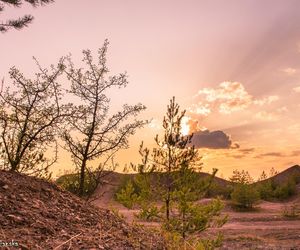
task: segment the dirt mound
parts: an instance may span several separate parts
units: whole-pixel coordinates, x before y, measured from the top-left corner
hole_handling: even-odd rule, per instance
[[[140,227],[130,226],[123,220],[109,210],[96,208],[68,192],[62,190],[54,184],[35,178],[10,172],[0,171],[0,219],[1,225],[0,238],[0,242],[17,242],[21,249],[132,249],[165,249],[163,239],[152,232],[147,231]]]
[[[285,170],[270,178],[268,178],[272,180],[276,183],[282,183],[287,181],[291,178],[295,178],[296,182],[299,183],[300,181],[300,167],[299,165],[295,165]]]

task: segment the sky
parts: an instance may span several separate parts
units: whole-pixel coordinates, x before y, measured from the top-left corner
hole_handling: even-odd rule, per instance
[[[163,0],[112,0],[108,1],[100,0],[57,0],[52,4],[35,9],[25,4],[21,9],[7,8],[1,16],[1,20],[26,14],[31,14],[36,18],[30,26],[19,31],[12,30],[4,34],[0,34],[0,79],[4,78],[5,84],[9,85],[8,69],[14,65],[27,76],[32,76],[37,69],[31,57],[35,56],[44,67],[57,62],[60,57],[71,53],[76,62],[80,63],[82,49],[90,49],[95,53],[102,45],[105,39],[109,39],[108,64],[111,75],[127,71],[129,83],[127,89],[111,92],[111,100],[115,109],[126,103],[131,104],[142,103],[148,107],[140,118],[152,120],[150,124],[136,133],[130,140],[130,148],[118,153],[116,160],[120,165],[118,171],[122,171],[124,164],[139,163],[138,147],[142,140],[149,148],[154,145],[153,136],[162,133],[162,119],[170,98],[175,96],[182,109],[187,110],[183,125],[183,133],[194,133],[193,143],[201,152],[204,172],[218,167],[220,176],[228,177],[234,169],[247,170],[256,177],[264,170],[268,172],[272,167],[280,171],[300,162],[300,67],[300,17],[297,11],[300,7],[300,2],[296,0],[229,0],[225,1],[215,0]],[[72,169],[72,163],[68,154],[61,149],[59,161],[54,170]]]

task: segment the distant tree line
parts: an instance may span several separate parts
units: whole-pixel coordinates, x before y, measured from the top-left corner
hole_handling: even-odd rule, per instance
[[[226,199],[231,199],[233,207],[244,209],[253,209],[260,199],[261,200],[271,201],[278,200],[284,200],[294,195],[297,191],[296,186],[297,183],[300,183],[300,176],[296,174],[293,174],[287,178],[281,181],[276,181],[275,176],[279,173],[272,167],[268,175],[264,170],[259,177],[256,182],[254,180],[251,176],[248,171],[242,170],[234,170],[227,184],[224,183],[222,184],[215,182],[211,184],[207,194],[208,197],[220,196]]]

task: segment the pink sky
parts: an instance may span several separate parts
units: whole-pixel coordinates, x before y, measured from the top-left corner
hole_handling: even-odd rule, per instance
[[[15,65],[28,76],[32,75],[36,70],[32,56],[36,56],[44,66],[57,62],[58,58],[69,53],[79,62],[81,57],[81,50],[88,48],[96,52],[106,38],[110,41],[108,63],[112,73],[128,72],[130,85],[126,88],[113,94],[112,100],[116,106],[126,103],[133,104],[141,102],[148,107],[143,117],[154,120],[150,127],[144,129],[131,139],[131,148],[118,154],[118,160],[121,165],[139,160],[137,150],[141,139],[151,147],[155,133],[161,133],[159,126],[169,100],[172,96],[176,97],[182,108],[189,110],[188,116],[193,120],[198,121],[198,129],[205,127],[211,131],[221,130],[230,137],[232,144],[237,143],[241,148],[200,149],[203,154],[204,170],[208,171],[216,166],[226,177],[235,169],[245,169],[257,176],[261,170],[273,167],[281,170],[299,162],[300,146],[300,110],[300,78],[300,17],[297,12],[300,7],[300,2],[288,0],[210,1],[189,0],[185,1],[173,0],[159,1],[121,0],[117,1],[81,0],[57,0],[54,4],[34,9],[28,6],[21,9],[9,9],[0,17],[3,18],[29,13],[35,16],[34,24],[20,31],[10,31],[1,35],[0,58],[0,75],[9,84],[7,73],[10,67]],[[71,168],[72,164],[66,154],[62,153],[58,168]]]

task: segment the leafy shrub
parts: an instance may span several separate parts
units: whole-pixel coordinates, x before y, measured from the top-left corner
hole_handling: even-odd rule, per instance
[[[293,177],[288,180],[288,181],[281,183],[275,183],[275,182],[271,180],[267,180],[257,185],[257,189],[260,194],[260,197],[265,200],[284,200],[290,197],[296,193],[296,182],[294,178]]]
[[[56,182],[59,186],[68,191],[76,195],[79,195],[79,188],[80,178],[79,174],[75,173],[71,173],[71,174],[64,175],[57,179]],[[86,174],[84,182],[84,192],[83,196],[88,196],[92,194],[95,190],[95,188],[97,184],[93,177],[89,174]]]
[[[287,182],[281,185],[278,185],[274,191],[274,197],[278,199],[283,200],[288,198],[296,193],[296,185],[295,181],[291,179]]]
[[[274,186],[270,180],[267,180],[257,185],[257,191],[259,192],[260,196],[261,199],[265,200],[269,200],[273,198],[274,196]]]
[[[206,194],[207,197],[220,197],[226,199],[230,199],[232,191],[233,191],[233,187],[229,185],[222,185],[215,182],[213,182],[210,186]]]
[[[124,188],[122,189],[117,193],[116,194],[116,200],[122,204],[126,207],[130,209],[132,209],[135,203],[137,202],[138,196],[135,191],[134,186],[132,180],[128,180]]]
[[[153,205],[143,204],[145,205],[142,205],[141,209],[137,215],[138,218],[148,221],[156,221],[161,218],[160,214],[161,212],[159,208],[157,206]]]
[[[203,204],[196,204],[193,202],[182,202],[177,206],[178,212],[180,216],[175,217],[171,217],[170,220],[165,223],[165,227],[170,231],[181,233],[181,234],[184,239],[187,234],[192,234],[197,232],[201,232],[210,227],[221,227],[227,220],[227,216],[221,217],[220,214],[224,206],[222,202],[218,199],[212,201],[205,205]]]
[[[178,232],[162,231],[162,234],[164,238],[167,245],[167,249],[174,250],[182,249],[187,250],[213,250],[221,246],[222,244],[223,239],[223,235],[219,233],[217,235],[214,239],[201,239],[198,237],[194,237],[187,239],[183,239],[179,233]]]
[[[234,189],[231,195],[231,198],[234,206],[241,208],[250,209],[252,209],[254,204],[258,202],[259,198],[259,194],[256,189],[252,186],[245,184],[239,184],[235,185]]]

